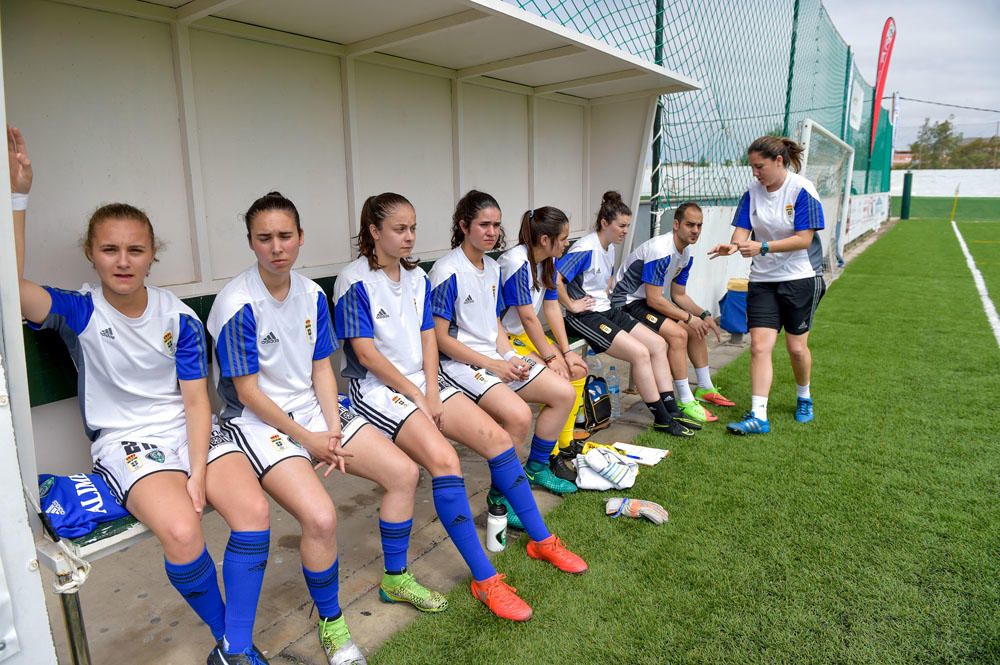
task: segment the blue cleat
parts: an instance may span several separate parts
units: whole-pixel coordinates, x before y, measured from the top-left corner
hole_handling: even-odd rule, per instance
[[[798,398],[795,416],[795,420],[801,423],[808,423],[814,419],[813,402],[811,398]]]
[[[770,427],[769,420],[761,420],[754,415],[753,410],[746,413],[741,421],[727,424],[726,428],[730,433],[738,435],[765,434],[770,433]]]

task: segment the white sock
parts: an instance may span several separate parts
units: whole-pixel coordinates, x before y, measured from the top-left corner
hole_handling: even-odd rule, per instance
[[[805,386],[799,385],[796,386],[797,390],[797,398],[809,399],[811,398],[810,385],[806,384]]]
[[[707,365],[701,368],[695,367],[695,371],[698,385],[699,388],[709,390],[714,388],[710,373],[710,369]]]
[[[686,403],[694,400],[694,396],[690,388],[688,378],[677,380],[674,381],[675,390],[678,402]]]
[[[767,407],[768,397],[762,396],[752,395],[751,400],[751,410],[756,418],[767,421]]]

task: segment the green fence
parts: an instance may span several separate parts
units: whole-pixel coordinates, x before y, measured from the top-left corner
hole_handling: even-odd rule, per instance
[[[888,191],[891,160],[891,128],[887,112],[883,110],[873,157],[868,159],[873,90],[852,62],[851,52],[819,0],[755,0],[746,3],[727,0],[604,0],[508,0],[524,9],[701,81],[703,90],[663,96],[653,148],[653,207],[672,207],[681,200],[694,199],[707,204],[732,204],[751,180],[744,153],[751,140],[768,133],[795,136],[802,120],[810,117],[856,149],[852,189],[856,193]],[[856,130],[851,124],[848,106],[857,83],[863,95],[860,123]],[[662,35],[662,48],[658,48],[657,35]]]

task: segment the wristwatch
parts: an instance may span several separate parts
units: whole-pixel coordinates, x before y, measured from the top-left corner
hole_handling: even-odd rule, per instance
[[[765,241],[761,243],[760,254],[762,256],[768,255],[767,254],[769,250],[768,243]]]
[[[711,312],[709,310],[705,310],[699,314],[699,318],[703,320],[711,316]]]

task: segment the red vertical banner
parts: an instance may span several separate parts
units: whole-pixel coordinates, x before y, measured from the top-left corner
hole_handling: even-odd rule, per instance
[[[896,35],[896,25],[893,18],[889,17],[884,24],[877,67],[872,110],[872,126],[869,150],[869,158],[873,151],[879,122],[881,102],[893,47]]]

